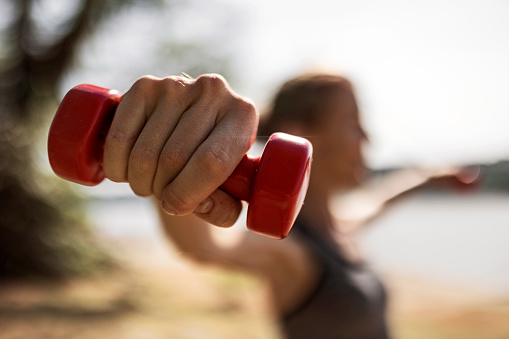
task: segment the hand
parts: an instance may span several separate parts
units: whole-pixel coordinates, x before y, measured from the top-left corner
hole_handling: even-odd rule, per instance
[[[478,188],[482,179],[482,174],[478,166],[471,166],[467,167],[447,167],[428,171],[429,178],[425,185],[429,187],[447,189],[446,188],[463,191],[471,191]]]
[[[233,92],[225,80],[220,75],[208,74],[195,79],[173,76],[162,79],[146,76],[137,80],[129,91],[124,94],[116,112],[105,142],[103,167],[106,177],[115,182],[128,182],[135,193],[140,196],[153,196],[162,201],[163,210],[170,215],[186,215],[193,212],[204,220],[219,226],[229,226],[235,222],[241,209],[241,203],[218,188],[229,176],[254,141],[258,122],[258,113],[251,102]]]

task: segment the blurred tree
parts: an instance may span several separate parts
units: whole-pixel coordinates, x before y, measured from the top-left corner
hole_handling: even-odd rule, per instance
[[[91,42],[104,31],[108,32],[107,43],[115,43],[113,36],[115,20],[129,8],[152,9],[149,14],[159,16],[149,23],[140,21],[141,25],[150,26],[150,40],[154,42],[152,51],[141,48],[144,52],[143,63],[129,59],[128,49],[140,50],[140,46],[122,46],[113,60],[124,60],[124,68],[100,65],[108,70],[108,75],[129,83],[129,76],[158,71],[159,75],[184,71],[196,75],[207,72],[219,72],[233,80],[229,59],[233,48],[232,33],[237,34],[241,17],[229,7],[204,0],[183,1],[179,0],[74,0],[70,1],[48,0],[0,0],[0,122],[0,277],[59,277],[90,272],[102,267],[109,267],[112,261],[96,242],[88,229],[81,202],[63,181],[45,177],[38,170],[35,151],[49,112],[54,112],[63,79],[76,64],[74,59],[83,51],[82,46],[90,46]],[[93,61],[101,63],[108,59],[92,55]],[[128,24],[133,26],[137,20]]]
[[[72,65],[80,44],[99,27],[100,23],[122,9],[137,3],[156,5],[160,1],[112,0],[84,0],[64,1],[38,0],[2,0],[2,8],[0,28],[0,226],[0,277],[23,277],[32,276],[55,277],[86,273],[109,264],[109,258],[94,241],[80,212],[80,203],[62,183],[48,185],[48,179],[38,173],[34,161],[34,144],[39,136],[37,132],[49,107],[55,104],[61,79]]]

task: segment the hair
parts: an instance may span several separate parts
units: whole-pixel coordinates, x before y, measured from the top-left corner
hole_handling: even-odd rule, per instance
[[[315,126],[320,120],[327,106],[329,96],[340,91],[351,93],[353,89],[351,83],[344,76],[322,73],[312,73],[299,76],[284,83],[275,96],[268,110],[262,115],[258,134],[261,136],[268,136],[273,133],[279,131],[284,131],[284,127],[292,123],[303,124],[307,126]]]

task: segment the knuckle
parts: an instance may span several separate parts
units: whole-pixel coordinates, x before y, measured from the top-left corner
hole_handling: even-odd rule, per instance
[[[186,86],[185,82],[179,77],[173,76],[169,76],[164,78],[160,82],[165,91],[168,91],[173,92],[173,91],[178,89],[183,88]]]
[[[136,172],[141,173],[149,173],[153,172],[157,165],[159,157],[158,153],[153,150],[149,148],[144,148],[141,147],[133,149],[130,158],[130,165]]]
[[[240,96],[236,96],[233,100],[234,101],[233,105],[236,111],[246,123],[258,123],[259,115],[256,107],[254,103],[248,99]],[[250,126],[249,124],[245,126]]]
[[[253,102],[250,100],[246,98],[242,97],[236,97],[234,100],[237,108],[240,112],[251,115],[257,115],[257,111],[255,106]]]
[[[255,105],[247,98],[239,97],[235,97],[233,100],[231,114],[235,114],[235,118],[238,132],[237,137],[238,137],[236,145],[246,153],[253,143],[256,136],[257,127],[258,125],[259,115]]]
[[[168,174],[175,173],[175,174],[184,166],[188,159],[185,149],[183,145],[177,142],[173,142],[170,147],[164,148],[159,159],[159,163],[158,165],[164,173]],[[174,179],[171,176],[170,180]]]
[[[191,94],[189,90],[190,88],[185,81],[181,80],[183,78],[170,76],[165,78],[161,80],[161,91],[165,105],[171,103],[181,108],[186,107],[188,103],[192,98]]]
[[[129,145],[135,140],[135,136],[129,134],[122,125],[118,124],[112,124],[106,138],[105,148],[110,150],[110,153],[119,153]]]
[[[127,135],[127,134],[123,129],[118,127],[114,125],[112,125],[108,133],[107,137],[107,141],[106,141],[109,145],[114,147],[123,145],[127,142],[129,141]]]
[[[161,80],[157,78],[149,75],[145,75],[137,79],[134,83],[131,89],[132,91],[144,93],[151,91],[154,87],[156,83],[160,81]]]
[[[196,85],[203,89],[204,91],[213,92],[221,92],[227,89],[228,87],[226,80],[221,75],[217,74],[205,74],[196,79]]]
[[[205,173],[209,176],[214,177],[220,176],[229,175],[232,169],[230,165],[231,159],[231,155],[226,149],[223,144],[215,143],[210,146],[199,154],[199,159],[198,163],[203,171]]]
[[[237,141],[238,143],[238,149],[243,153],[247,153],[250,149],[256,137],[256,132],[254,129],[252,133],[246,133]]]

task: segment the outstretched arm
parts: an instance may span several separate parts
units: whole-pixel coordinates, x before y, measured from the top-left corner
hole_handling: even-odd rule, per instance
[[[344,229],[350,231],[357,229],[378,217],[389,208],[413,193],[424,188],[434,188],[460,190],[469,190],[476,186],[479,181],[479,168],[444,167],[435,169],[405,169],[399,170],[389,173],[378,179],[337,199],[333,209],[336,217]]]

